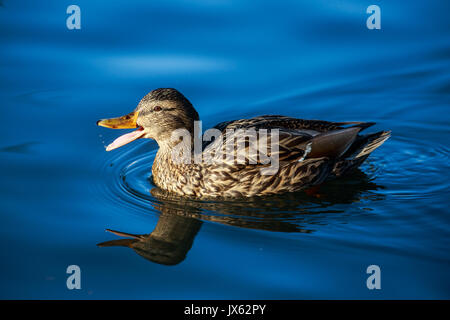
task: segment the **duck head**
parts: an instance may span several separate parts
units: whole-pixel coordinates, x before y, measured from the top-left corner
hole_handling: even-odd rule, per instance
[[[198,114],[190,102],[185,96],[175,89],[169,88],[160,88],[152,91],[143,97],[134,111],[126,115],[120,117],[108,119],[104,119],[97,121],[97,125],[114,129],[126,129],[135,128],[136,130],[123,135],[118,138],[106,148],[106,151],[113,150],[137,139],[144,138],[148,138],[156,140],[159,145],[169,144],[173,130],[186,129],[192,134],[194,130],[194,122],[199,120]]]

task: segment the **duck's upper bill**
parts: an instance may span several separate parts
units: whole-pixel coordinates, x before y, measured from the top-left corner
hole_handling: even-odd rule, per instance
[[[145,133],[142,127],[138,127],[136,120],[138,116],[138,112],[135,111],[125,115],[117,118],[105,119],[97,121],[97,125],[109,128],[115,129],[119,129],[138,128],[138,129],[132,132],[123,135],[118,138],[106,147],[106,151],[110,151],[120,147],[142,137]]]

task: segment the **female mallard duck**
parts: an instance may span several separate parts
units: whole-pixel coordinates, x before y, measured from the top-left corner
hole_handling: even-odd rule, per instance
[[[109,151],[140,138],[152,138],[160,145],[152,167],[153,182],[161,189],[184,196],[201,197],[248,197],[290,192],[317,185],[329,178],[341,176],[360,165],[364,160],[390,136],[390,131],[383,131],[359,136],[359,132],[374,124],[361,122],[332,122],[316,120],[305,120],[275,115],[268,115],[247,119],[229,121],[218,124],[213,129],[222,135],[204,143],[198,147],[196,143],[197,130],[194,125],[199,119],[198,114],[190,102],[178,90],[165,88],[153,90],[142,99],[135,110],[129,114],[118,118],[99,120],[98,125],[115,129],[134,128],[138,129],[120,137],[107,147]],[[254,139],[249,138],[249,133],[257,132]],[[259,148],[259,157],[255,153],[255,146]],[[208,159],[208,161],[198,161],[198,159]],[[229,141],[233,141],[230,149]]]

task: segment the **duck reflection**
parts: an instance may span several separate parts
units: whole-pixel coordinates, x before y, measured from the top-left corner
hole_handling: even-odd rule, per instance
[[[202,201],[195,199],[182,198],[164,191],[156,187],[150,190],[151,195],[149,199],[150,203],[160,214],[156,227],[150,234],[136,235],[107,229],[110,233],[127,238],[108,241],[99,243],[99,247],[108,247],[117,246],[128,247],[147,260],[164,265],[176,265],[184,260],[203,222],[208,221],[238,227],[280,232],[311,233],[320,225],[327,224],[326,214],[345,212],[343,209],[338,210],[335,205],[340,204],[349,204],[366,200],[371,201],[381,200],[385,197],[375,191],[384,187],[371,182],[367,175],[358,170],[349,177],[326,183],[318,189],[310,189],[305,191],[273,196],[249,198],[231,201]],[[319,214],[322,218],[319,222],[315,218]]]
[[[112,240],[98,244],[99,247],[116,246],[128,247],[134,250],[138,254],[147,260],[166,265],[176,265],[185,259],[187,253],[190,249],[196,235],[200,228],[202,222],[197,219],[180,216],[175,213],[162,212],[155,228],[150,234],[138,235],[131,234],[107,229],[110,232],[119,236],[128,237],[127,239]]]

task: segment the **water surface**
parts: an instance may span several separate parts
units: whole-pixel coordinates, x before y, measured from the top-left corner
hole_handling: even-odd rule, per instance
[[[449,188],[450,25],[447,18],[450,6],[444,1],[377,1],[382,10],[382,30],[368,30],[365,26],[365,4],[355,0],[335,1],[132,1],[77,1],[82,13],[82,30],[68,30],[65,25],[67,2],[5,1],[0,9],[0,95],[2,124],[0,130],[0,179],[1,298],[133,299],[222,299],[397,298],[450,298],[449,262],[450,220],[447,207]],[[129,113],[149,90],[160,87],[176,87],[194,103],[206,128],[224,120],[278,113],[296,117],[340,121],[377,121],[377,125],[369,130],[392,130],[392,136],[356,173],[325,184],[314,194],[301,193],[234,201],[197,201],[177,199],[161,192],[150,183],[150,168],[158,146],[154,141],[138,141],[109,153],[103,149],[120,133],[95,126],[96,119]],[[382,289],[370,291],[366,286],[366,268],[373,263],[382,269]],[[66,289],[67,265],[79,265],[82,271],[82,290]],[[142,236],[138,242],[107,233],[106,229]],[[155,234],[172,240],[170,244],[155,240]]]

